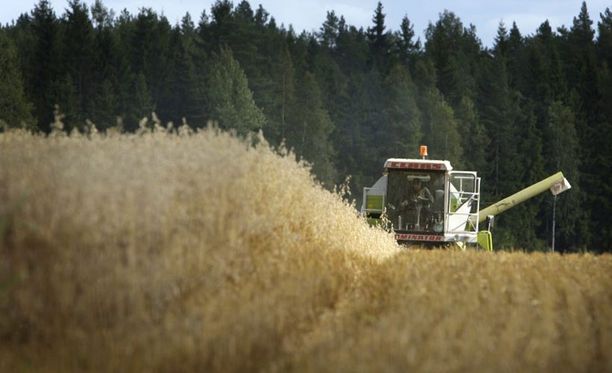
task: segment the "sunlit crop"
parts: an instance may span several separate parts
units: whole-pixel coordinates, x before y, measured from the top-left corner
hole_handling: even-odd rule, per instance
[[[288,152],[271,150],[262,139],[240,140],[212,129],[191,133],[184,129],[171,133],[160,128],[131,135],[113,133],[64,136],[59,131],[48,137],[17,131],[0,133],[0,371],[260,371],[536,371],[612,371],[612,260],[611,256],[503,253],[447,250],[421,250],[398,247],[390,234],[367,226],[350,204],[319,186],[304,165]]]

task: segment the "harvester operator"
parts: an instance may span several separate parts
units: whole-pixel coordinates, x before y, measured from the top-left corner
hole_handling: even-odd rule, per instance
[[[430,208],[434,201],[434,197],[429,190],[423,183],[420,178],[413,179],[408,192],[408,199],[402,202],[401,206],[406,209],[413,210],[415,215],[414,229],[427,229],[427,222],[430,215]]]
[[[412,189],[410,192],[411,197],[410,199],[413,203],[420,204],[423,206],[427,207],[435,201],[433,196],[427,187],[423,185],[422,180],[418,179],[414,179],[412,185]]]

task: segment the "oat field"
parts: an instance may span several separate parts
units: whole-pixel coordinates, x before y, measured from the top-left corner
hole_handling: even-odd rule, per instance
[[[306,165],[300,164],[290,152],[271,150],[261,138],[256,146],[210,128],[193,134],[182,128],[177,135],[160,129],[129,135],[115,133],[65,136],[57,133],[47,137],[16,131],[0,133],[0,371],[51,372],[97,371],[128,372],[254,371],[371,372],[612,372],[612,256],[572,255],[409,249],[397,246],[391,234],[369,227],[338,194],[326,191],[313,180]]]

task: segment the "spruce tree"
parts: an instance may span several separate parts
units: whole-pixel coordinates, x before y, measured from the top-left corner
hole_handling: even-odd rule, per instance
[[[0,122],[10,127],[18,127],[31,128],[34,124],[33,118],[31,114],[32,107],[26,98],[21,73],[19,69],[17,53],[11,40],[5,34],[0,28]]]
[[[423,143],[429,146],[429,154],[432,159],[441,159],[448,160],[453,164],[459,164],[463,158],[463,150],[461,138],[458,129],[458,124],[455,119],[453,110],[444,99],[443,95],[440,92],[435,86],[436,76],[433,65],[430,61],[426,60],[417,62],[415,76],[417,76],[419,89],[418,94],[418,104],[422,117],[422,123]]]
[[[264,113],[268,121],[264,132],[269,140],[275,145],[280,144],[287,136],[292,117],[291,109],[295,103],[296,86],[295,70],[291,55],[286,44],[279,49],[278,54],[271,65],[269,89],[260,89],[258,102],[264,103]]]
[[[380,168],[386,158],[383,154],[386,150],[382,140],[386,137],[388,123],[385,118],[384,111],[385,105],[384,94],[383,77],[378,68],[374,67],[365,74],[359,91],[361,94],[359,101],[361,107],[359,111],[360,115],[359,123],[363,145],[360,150],[360,166],[367,175],[376,175],[380,170]]]
[[[561,247],[584,247],[588,241],[588,217],[589,211],[585,209],[583,191],[581,185],[580,169],[581,165],[579,141],[576,130],[576,118],[570,106],[566,105],[559,101],[555,101],[548,107],[548,116],[547,129],[545,136],[550,139],[549,146],[545,154],[549,170],[561,170],[572,185],[572,192],[563,194],[558,197],[557,212],[557,223],[558,241]],[[607,201],[598,201],[602,203],[607,203]],[[550,203],[547,210],[551,209]],[[607,227],[602,227],[605,231]]]
[[[183,117],[189,123],[195,126],[203,126],[205,122],[205,96],[202,92],[202,83],[197,73],[198,70],[194,61],[195,51],[195,45],[187,38],[181,35],[190,32],[188,19],[183,21],[187,21],[186,29],[175,27],[170,40],[168,58],[168,67],[165,80],[157,102],[157,113],[162,120],[181,123]]]
[[[372,20],[373,25],[366,30],[372,56],[371,57],[371,64],[381,71],[386,71],[387,58],[391,47],[390,40],[390,34],[386,31],[385,18],[386,16],[383,12],[383,7],[381,2],[378,2]]]
[[[49,88],[49,93],[59,110],[63,116],[64,128],[66,131],[70,131],[75,128],[80,129],[85,125],[84,121],[80,121],[78,118],[79,110],[79,103],[77,94],[75,81],[69,73],[66,73],[52,81]]]
[[[482,184],[484,192],[494,201],[515,191],[520,185],[520,181],[516,179],[520,171],[520,164],[516,163],[519,135],[516,121],[519,109],[516,95],[510,90],[504,57],[500,55],[483,63],[483,76],[481,80],[478,105],[481,121],[490,139],[487,155],[488,167],[481,171],[485,177],[486,183]]]
[[[74,86],[74,91],[76,103],[74,118],[67,118],[67,120],[74,120],[83,123],[86,118],[90,117],[91,111],[91,98],[93,94],[92,87],[94,63],[94,41],[93,26],[89,18],[87,6],[78,0],[70,0],[68,4],[69,8],[66,10],[66,14],[63,21],[64,27],[62,48],[63,70],[70,75]]]
[[[600,165],[609,160],[607,148],[610,140],[610,127],[600,106],[602,99],[597,62],[597,55],[592,24],[585,1],[583,1],[579,15],[575,17],[567,37],[567,49],[568,63],[566,67],[566,72],[569,88],[574,93],[573,110],[576,114],[576,128],[581,146],[581,159],[589,159],[582,167],[582,185],[585,191],[586,202],[584,207],[589,212],[591,225],[601,228],[608,224],[610,207],[609,202],[611,195],[609,185],[609,177],[601,171]],[[592,235],[591,247],[604,246],[610,236],[610,231],[605,229],[598,232],[603,234]]]
[[[481,122],[479,113],[475,104],[470,97],[464,96],[454,110],[456,120],[464,151],[462,160],[457,165],[472,170],[484,173],[488,167],[487,158],[489,145],[491,140],[483,123]]]
[[[90,112],[87,118],[93,121],[98,129],[104,129],[115,125],[116,118],[120,113],[119,107],[122,94],[120,90],[119,78],[120,70],[125,67],[126,61],[125,55],[120,48],[118,33],[114,23],[114,13],[103,5],[101,1],[97,0],[91,8],[93,27],[94,25],[92,70],[93,77],[89,84],[91,85]]]
[[[381,161],[371,155],[371,147],[377,145],[372,140],[367,130],[365,120],[367,107],[369,103],[365,92],[366,88],[364,75],[358,74],[353,74],[347,83],[346,101],[346,109],[343,115],[337,119],[336,128],[334,134],[334,143],[337,148],[337,159],[336,166],[340,174],[345,177],[351,175],[352,191],[359,196],[362,192],[363,186],[370,185],[380,176]]]
[[[509,80],[510,87],[519,91],[523,89],[525,82],[523,72],[523,68],[525,64],[523,60],[524,40],[515,22],[514,21],[509,32],[507,43],[507,53],[506,57]]]
[[[436,86],[446,99],[451,105],[459,102],[461,97],[465,91],[463,81],[469,78],[469,74],[463,74],[463,69],[467,66],[462,66],[460,58],[463,53],[462,49],[463,25],[459,18],[453,13],[448,11],[444,11],[435,25],[430,23],[427,27],[425,49],[426,54],[434,64],[437,74]]]
[[[599,86],[597,79],[597,68],[595,43],[594,36],[595,32],[592,27],[593,23],[588,14],[586,3],[583,1],[579,16],[573,19],[573,24],[568,35],[568,56],[570,60],[566,70],[568,81],[570,88],[575,89],[579,96],[582,106],[580,111],[584,113],[588,124],[593,125],[597,111],[595,110],[599,97],[597,90]]]
[[[416,99],[417,95],[416,88],[406,67],[399,65],[395,65],[390,71],[384,82],[385,100],[384,117],[385,115],[385,129],[383,133],[381,146],[384,150],[383,157],[387,158],[396,157],[411,157],[415,154],[422,137],[421,128],[421,119],[419,110],[416,103]]]
[[[93,121],[98,129],[104,129],[112,127],[116,124],[116,118],[119,113],[118,110],[118,103],[116,85],[109,79],[105,79],[97,84],[95,93],[94,94],[91,115],[89,119]]]
[[[321,94],[316,79],[312,73],[306,72],[300,80],[299,84],[301,89],[296,92],[296,99],[293,114],[295,122],[289,138],[289,145],[293,147],[298,155],[313,164],[313,171],[320,181],[328,185],[332,185],[336,178],[333,162],[335,154],[331,139],[334,125],[323,105]]]
[[[518,136],[516,165],[518,164],[515,177],[518,182],[515,190],[509,192],[513,193],[543,179],[546,175],[544,171],[545,163],[543,155],[543,147],[542,134],[537,125],[536,117],[529,106],[522,106],[517,112],[515,124]],[[541,216],[542,200],[551,200],[549,193],[533,197],[529,202],[515,207],[504,216],[504,225],[513,238],[506,243],[510,247],[521,247],[527,250],[543,250],[547,249],[546,242],[548,237],[541,237],[540,232],[545,221]]]
[[[598,24],[597,50],[601,63],[604,63],[608,68],[612,68],[612,12],[610,8],[606,8],[605,12],[600,14],[600,20]]]
[[[26,72],[28,83],[25,88],[34,105],[34,110],[39,129],[45,132],[50,132],[50,124],[53,119],[53,108],[56,103],[51,91],[53,83],[59,79],[60,67],[58,33],[58,22],[55,14],[48,0],[41,0],[35,5],[31,16],[32,20],[31,25],[34,45],[32,47],[34,50]]]
[[[424,142],[430,146],[430,156],[434,159],[442,159],[451,161],[452,164],[460,164],[463,157],[463,150],[457,122],[454,117],[454,111],[445,101],[443,97],[438,90],[432,87],[421,93],[423,99],[421,103],[421,110],[423,117],[423,122]]]

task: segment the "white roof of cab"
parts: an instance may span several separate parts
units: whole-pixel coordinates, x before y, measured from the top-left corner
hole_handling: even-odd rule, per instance
[[[394,158],[390,158],[385,161],[384,167],[387,169],[400,169],[423,170],[450,171],[453,169],[449,161],[445,160],[441,161],[442,160],[412,159]]]

